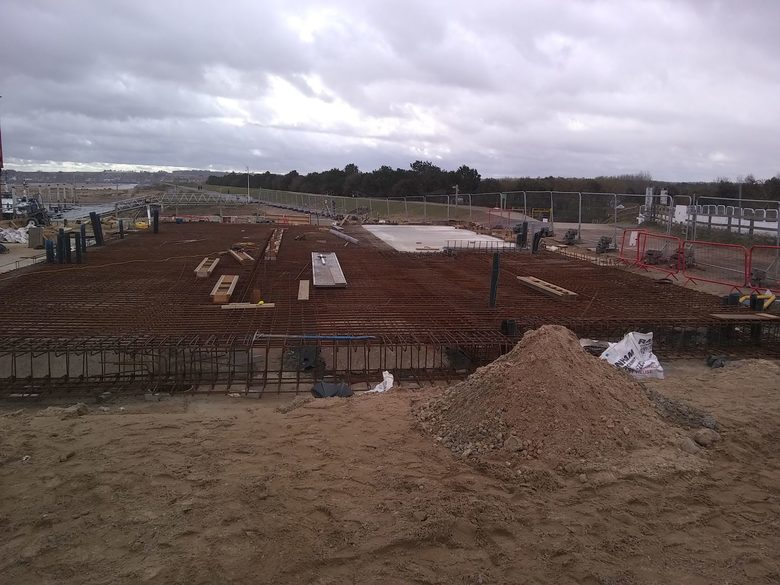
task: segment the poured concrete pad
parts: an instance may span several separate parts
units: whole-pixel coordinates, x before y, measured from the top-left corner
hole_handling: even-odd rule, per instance
[[[496,242],[500,242],[503,240],[490,236],[478,234],[473,231],[447,226],[399,225],[364,225],[365,229],[399,251],[410,252],[438,251],[447,245],[448,240]]]

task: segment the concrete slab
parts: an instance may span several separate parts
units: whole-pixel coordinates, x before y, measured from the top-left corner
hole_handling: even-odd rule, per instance
[[[27,244],[13,243],[2,243],[10,251],[6,254],[0,255],[0,273],[9,272],[18,268],[28,266],[45,261],[45,251],[42,250],[30,249]]]
[[[478,234],[470,230],[446,226],[404,225],[364,225],[365,229],[399,251],[410,252],[440,251],[450,240],[494,242],[499,242],[503,240],[490,236]]]

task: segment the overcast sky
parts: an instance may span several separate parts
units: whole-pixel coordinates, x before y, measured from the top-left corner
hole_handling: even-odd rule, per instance
[[[7,168],[90,170],[121,164],[284,172],[322,170],[353,162],[366,171],[384,164],[406,167],[417,158],[451,169],[466,163],[487,176],[588,176],[646,172],[659,179],[711,179],[749,174],[765,179],[780,172],[780,1],[505,0],[275,1],[271,0],[1,0],[0,5],[0,109]]]

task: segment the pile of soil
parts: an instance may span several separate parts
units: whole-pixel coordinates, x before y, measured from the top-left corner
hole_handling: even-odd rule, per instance
[[[467,457],[483,455],[497,450],[512,458],[540,459],[556,465],[584,458],[611,458],[625,454],[639,447],[673,440],[674,432],[660,417],[641,385],[624,372],[584,351],[575,335],[563,326],[546,325],[525,334],[513,350],[486,366],[479,369],[463,382],[453,386],[418,412],[422,427],[457,454]]]

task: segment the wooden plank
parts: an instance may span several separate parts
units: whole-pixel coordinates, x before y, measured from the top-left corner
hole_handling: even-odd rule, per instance
[[[206,256],[196,268],[194,272],[197,278],[205,278],[209,277],[219,262],[219,258],[213,259]]]
[[[309,300],[310,290],[310,280],[300,280],[299,283],[298,300],[300,301]]]
[[[517,278],[520,283],[538,292],[557,299],[561,299],[574,298],[578,296],[577,293],[532,276],[518,276]]]
[[[230,248],[229,252],[240,264],[244,264],[248,262],[254,262],[254,258],[247,253],[243,251],[237,251]]]
[[[276,307],[274,303],[265,303],[261,304],[253,303],[230,303],[226,304],[222,304],[220,309],[253,309],[272,308]]]
[[[228,303],[233,293],[238,281],[238,275],[222,275],[219,279],[212,290],[210,294],[213,303],[218,304]]]
[[[767,321],[780,319],[777,315],[775,315],[764,313],[714,313],[710,315],[714,317],[714,318],[722,320],[745,321]]]
[[[268,261],[276,260],[282,241],[284,235],[285,229],[281,228],[276,228],[273,232],[269,240],[265,250],[264,259]]]

